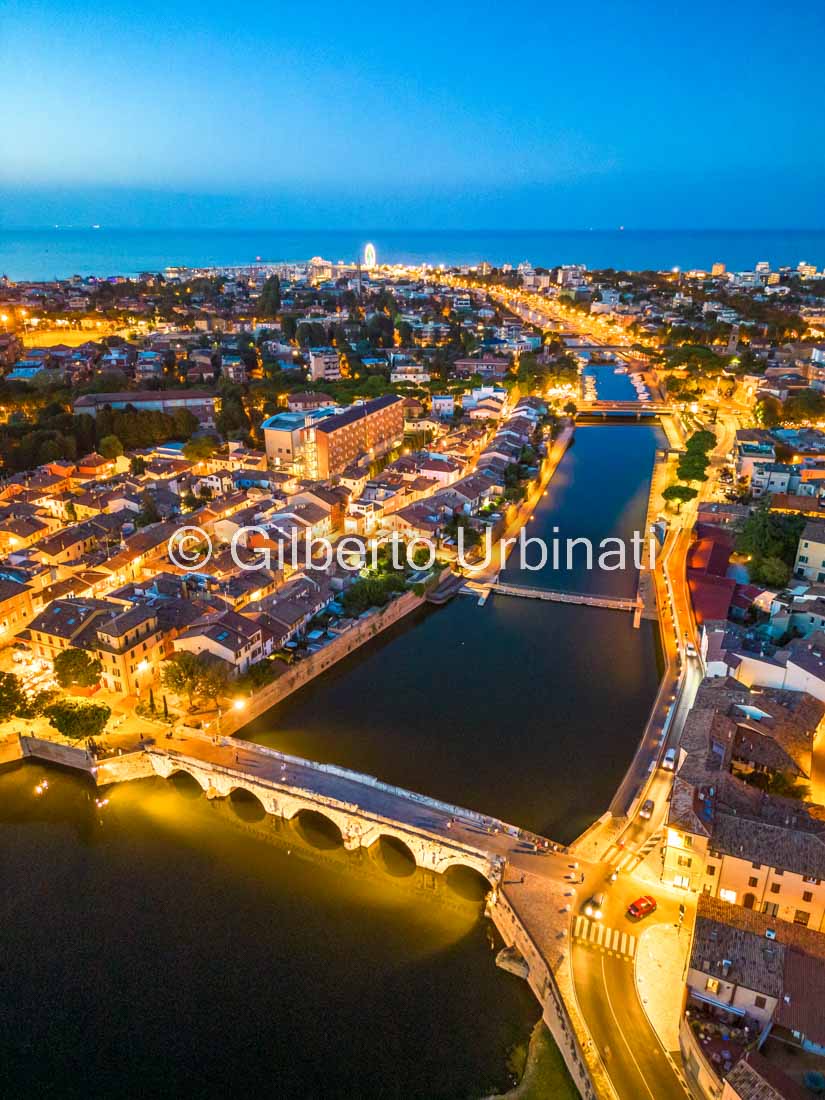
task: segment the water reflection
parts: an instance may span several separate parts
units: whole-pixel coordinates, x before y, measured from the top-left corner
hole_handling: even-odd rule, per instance
[[[72,773],[48,768],[49,791],[38,800],[32,789],[44,771],[25,765],[0,774],[0,918],[3,930],[0,1049],[5,1095],[113,1096],[262,1091],[288,1096],[461,1097],[504,1087],[507,1049],[525,1036],[538,1011],[526,985],[494,968],[479,896],[466,897],[450,878],[404,867],[404,853],[390,845],[349,852],[341,844],[318,843],[317,822],[253,816],[242,799],[208,801],[183,779],[149,780],[112,787],[106,808],[95,807],[96,791]]]

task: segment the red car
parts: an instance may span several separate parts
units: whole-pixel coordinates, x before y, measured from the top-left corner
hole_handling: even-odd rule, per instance
[[[627,910],[628,916],[639,919],[644,917],[654,912],[657,907],[657,903],[653,897],[647,895],[639,898],[630,904]]]

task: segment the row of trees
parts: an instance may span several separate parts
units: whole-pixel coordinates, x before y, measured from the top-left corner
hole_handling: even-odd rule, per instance
[[[693,434],[687,442],[685,451],[680,457],[676,471],[678,482],[665,489],[662,495],[665,500],[676,503],[678,511],[682,504],[695,498],[698,494],[698,490],[691,483],[707,481],[707,467],[709,463],[709,455],[716,443],[716,436],[711,431],[698,431]]]
[[[50,725],[70,740],[96,738],[103,732],[111,715],[111,710],[107,705],[98,703],[84,703],[58,698],[55,691],[41,691],[30,697],[26,695],[18,678],[12,673],[0,672],[0,722],[15,717],[30,719],[42,716],[48,718]]]

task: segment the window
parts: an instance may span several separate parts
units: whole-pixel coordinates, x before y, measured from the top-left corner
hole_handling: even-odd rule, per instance
[[[780,893],[780,884],[776,883],[772,883],[770,889],[771,893],[776,894]]]
[[[752,863],[752,868],[756,870],[760,870],[761,868],[761,864],[759,863]]]
[[[755,877],[750,877],[748,881],[748,885],[751,887],[756,887],[758,883],[758,879]]]
[[[678,875],[678,874],[674,876],[674,886],[687,889],[690,883],[689,875]]]
[[[804,926],[807,926],[810,918],[809,912],[797,909],[794,916],[794,923]]]
[[[688,868],[690,868],[692,863],[692,858],[690,857],[679,855],[678,858],[678,866]]]
[[[803,882],[809,884],[820,885],[821,881],[819,878],[816,878],[807,876],[803,876]]]
[[[728,889],[720,889],[719,894],[720,899],[734,904],[736,903],[737,897],[736,891]]]
[[[784,875],[784,870],[782,869],[776,869],[774,872],[775,876],[779,877]]]
[[[773,917],[776,917],[778,913],[778,904],[770,902],[765,902],[763,905],[763,914]]]
[[[714,978],[708,978],[706,982],[706,991],[712,993],[717,993],[719,989],[719,983],[718,979]]]
[[[685,848],[692,848],[693,841],[693,837],[689,835],[685,835],[683,839],[683,843]]]
[[[811,902],[813,896],[811,891],[804,891],[801,899],[805,902]]]
[[[712,865],[708,865],[706,869],[706,873],[710,876],[715,875],[716,867]]]
[[[755,1008],[756,1007],[761,1009],[766,1007],[766,998],[761,995],[756,995],[754,999]]]

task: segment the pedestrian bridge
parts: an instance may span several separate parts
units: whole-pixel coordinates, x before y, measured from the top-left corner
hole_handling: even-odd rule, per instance
[[[633,416],[639,418],[646,416],[660,416],[670,411],[670,407],[666,403],[650,401],[644,402],[635,400],[623,401],[591,400],[593,401],[582,400],[577,402],[577,416],[605,416],[612,415]]]
[[[151,770],[144,772],[167,778],[182,772],[194,778],[209,798],[225,798],[240,790],[256,797],[267,814],[290,820],[308,812],[325,818],[339,831],[345,849],[368,848],[383,838],[391,838],[405,847],[418,867],[443,874],[457,867],[471,868],[495,888],[500,884],[509,853],[521,835],[520,830],[491,817],[383,783],[371,776],[291,756],[232,738],[211,738],[197,730],[188,730],[146,747],[145,755]]]
[[[499,581],[494,583],[490,587],[495,592],[510,596],[545,600],[554,602],[608,608],[636,613],[640,611],[641,605],[638,597],[630,598],[597,595],[503,583]]]

